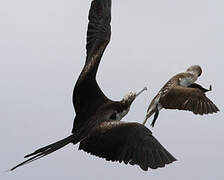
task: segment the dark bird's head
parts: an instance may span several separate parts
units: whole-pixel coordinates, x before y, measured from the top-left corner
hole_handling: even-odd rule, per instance
[[[145,86],[141,91],[137,93],[135,92],[136,93],[131,92],[124,96],[122,100],[120,102],[122,109],[122,110],[119,114],[119,118],[121,118],[121,119],[129,112],[130,108],[131,105],[136,98],[138,96],[144,91],[148,89]]]
[[[202,70],[200,66],[198,65],[193,65],[189,67],[186,71],[187,72],[194,74],[198,77],[202,74]]]
[[[136,93],[131,92],[125,96],[123,97],[121,101],[111,101],[100,108],[96,114],[100,116],[97,118],[100,118],[106,120],[115,120],[119,121],[129,112],[130,108],[131,105],[138,95],[139,95],[144,91],[148,89],[145,86],[140,92]]]

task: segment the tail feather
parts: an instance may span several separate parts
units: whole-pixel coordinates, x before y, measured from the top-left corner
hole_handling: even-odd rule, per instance
[[[24,161],[21,163],[17,165],[10,169],[12,171],[21,166],[26,164],[31,163],[31,162],[41,158],[65,146],[70,143],[74,143],[75,144],[79,141],[74,134],[71,135],[61,140],[46,146],[39,149],[38,149],[32,153],[25,156],[24,157],[24,158],[31,157],[28,160]]]

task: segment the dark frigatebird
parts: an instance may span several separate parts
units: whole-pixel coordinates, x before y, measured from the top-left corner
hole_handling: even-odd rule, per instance
[[[76,114],[71,135],[59,141],[41,148],[25,156],[25,158],[30,157],[29,159],[10,169],[13,170],[23,165],[45,156],[61,148],[70,143],[76,144],[76,143],[80,142],[79,148],[94,155],[104,158],[107,160],[116,161],[132,164],[132,165],[137,164],[144,170],[148,170],[148,167],[153,168],[163,167],[168,164],[176,160],[152,135],[151,131],[143,125],[138,123],[128,123],[119,121],[129,112],[131,104],[140,93],[146,89],[146,87],[138,93],[130,93],[120,101],[112,101],[106,97],[99,87],[96,81],[96,74],[101,58],[106,47],[110,40],[111,30],[110,24],[111,18],[111,0],[93,0],[89,12],[89,21],[87,33],[87,46],[86,44],[87,54],[86,61],[83,69],[75,85],[73,95],[73,103]]]
[[[195,114],[201,114],[199,115],[214,113],[218,112],[219,110],[215,104],[208,98],[206,97],[205,93],[212,90],[211,85],[208,90],[204,88],[200,85],[195,83],[199,76],[201,75],[202,71],[201,67],[197,65],[193,65],[188,68],[185,72],[177,74],[170,79],[163,87],[153,99],[147,110],[147,113],[143,124],[145,124],[148,118],[155,113],[154,118],[151,124],[152,128],[153,127],[161,109],[163,108],[168,109],[175,109],[182,110],[191,111]]]

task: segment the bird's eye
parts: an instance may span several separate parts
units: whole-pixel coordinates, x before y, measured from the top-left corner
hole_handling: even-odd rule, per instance
[[[110,117],[110,119],[115,120],[116,120],[116,113],[113,113]]]

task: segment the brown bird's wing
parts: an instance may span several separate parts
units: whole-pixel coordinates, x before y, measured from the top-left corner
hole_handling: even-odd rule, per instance
[[[197,88],[184,87],[180,86],[176,86],[175,88],[170,89],[168,93],[160,98],[160,102],[162,106],[163,107],[167,109],[175,109],[192,111],[194,114],[198,114],[202,115],[204,114],[215,113],[219,110],[215,104],[208,98],[206,97],[205,93],[201,90]]]
[[[77,129],[81,128],[87,119],[96,111],[99,106],[110,100],[105,95],[101,90],[96,81],[96,75],[99,64],[104,51],[106,47],[110,40],[111,30],[110,21],[111,23],[111,0],[93,0],[90,7],[89,16],[89,21],[87,33],[87,41],[86,48],[87,52],[86,61],[83,69],[76,83],[73,93],[73,103],[76,114],[76,116],[73,127],[73,133]]]
[[[138,123],[129,123],[118,121],[107,121],[101,123],[98,127],[93,130],[88,137],[81,141],[79,148],[87,152],[100,157],[104,158],[109,161],[117,161],[131,164],[132,165],[139,165],[142,169],[146,171],[149,167],[155,169],[159,167],[163,167],[167,164],[171,163],[176,160],[152,135],[151,131],[143,125]]]
[[[205,93],[212,90],[211,84],[209,88],[210,89],[206,89],[204,88],[200,85],[196,83],[194,83],[189,86],[188,87],[192,88],[196,88],[200,90]]]

